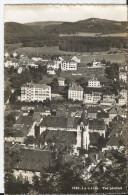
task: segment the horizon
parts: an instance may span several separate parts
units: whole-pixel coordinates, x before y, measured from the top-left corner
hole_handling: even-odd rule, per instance
[[[109,20],[120,21],[120,22],[127,21],[127,6],[125,5],[5,5],[4,8],[4,22],[15,22],[23,24],[27,23],[38,22],[46,22],[50,21],[63,22],[75,22],[83,20],[86,20],[90,18],[96,18]]]
[[[12,23],[10,22],[14,23],[25,24],[37,23],[46,22],[62,22],[62,23],[66,22],[73,23],[81,21],[85,21],[91,19],[97,19],[110,21],[121,22],[126,22],[128,21],[123,21],[113,20],[101,18],[86,18],[88,19],[84,19],[71,22],[73,21],[61,21],[57,20],[59,21],[55,20],[43,21],[36,21],[23,23],[11,21],[5,22],[3,23]]]

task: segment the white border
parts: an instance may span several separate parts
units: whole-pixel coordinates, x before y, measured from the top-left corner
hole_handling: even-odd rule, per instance
[[[126,5],[126,0],[19,0],[0,0],[0,38],[0,76],[0,132],[1,130],[0,135],[0,193],[4,193],[4,152],[3,154],[4,148],[3,143],[4,143],[3,124],[3,107],[4,101],[3,97],[4,85],[3,80],[4,82],[3,67],[3,60],[4,52],[3,48],[4,42],[4,32],[3,13],[3,9],[4,5],[9,4],[122,4]]]

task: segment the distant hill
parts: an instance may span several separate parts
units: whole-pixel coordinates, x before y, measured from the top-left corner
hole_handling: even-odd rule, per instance
[[[102,19],[94,18],[90,18],[90,19],[78,21],[76,22],[63,22],[59,21],[59,22],[54,21],[42,22],[37,22],[22,24],[14,22],[9,22],[5,23],[4,27],[5,37],[5,43],[9,44],[22,43],[24,48],[25,47],[40,47],[49,46],[47,47],[59,46],[60,49],[67,51],[94,51],[99,50],[97,51],[106,50],[111,47],[118,47],[116,48],[125,47],[126,42],[125,37],[120,37],[115,38],[114,36],[108,37],[100,37],[98,38],[90,36],[82,37],[83,36],[75,37],[77,36],[66,37],[66,35],[74,35],[80,33],[96,33],[107,34],[126,33],[126,29],[127,23],[125,22],[121,22]],[[64,35],[64,37],[59,37],[60,33]],[[101,43],[105,43],[105,45],[103,44]]]
[[[65,22],[59,25],[55,26],[54,25],[50,26],[50,25],[45,27],[44,30],[49,31],[51,31],[57,33],[65,33],[74,34],[80,32],[100,33],[110,33],[108,34],[115,33],[119,33],[126,32],[126,27],[127,23],[125,22],[121,22],[109,20],[94,18],[90,18],[90,19],[78,21],[76,22]]]
[[[61,21],[47,21],[45,22],[37,22],[25,23],[25,25],[33,26],[37,26],[44,27],[50,25],[58,25],[64,23]]]

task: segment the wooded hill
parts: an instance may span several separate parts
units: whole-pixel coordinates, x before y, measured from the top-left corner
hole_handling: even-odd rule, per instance
[[[109,34],[126,32],[126,22],[121,22],[92,18],[94,19],[89,19],[76,22],[41,22],[25,24],[21,24],[13,22],[9,22],[5,23],[5,44],[22,43],[23,43],[23,47],[32,47],[55,46],[59,46],[60,50],[73,51],[83,52],[86,51],[96,51],[98,47],[98,51],[107,50],[111,47],[124,48],[126,47],[126,38],[124,37],[110,37],[112,36],[106,37],[91,37],[91,35],[84,37],[80,36],[78,37],[74,36],[69,37],[65,36],[63,37],[59,37],[60,34],[75,34],[80,32],[95,33]]]

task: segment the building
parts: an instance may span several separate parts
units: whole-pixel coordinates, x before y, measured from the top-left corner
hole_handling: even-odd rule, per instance
[[[127,99],[127,90],[125,89],[123,89],[119,92],[119,96],[120,95]]]
[[[59,86],[65,86],[65,78],[61,77],[60,78],[59,76],[58,81]]]
[[[115,94],[104,94],[102,100],[100,102],[101,106],[102,105],[110,106],[116,104],[116,102],[115,97],[116,99]]]
[[[110,123],[113,119],[113,118],[117,116],[118,115],[122,117],[122,118],[126,118],[127,114],[125,110],[120,106],[114,105],[113,107],[108,110],[109,117]]]
[[[77,70],[77,62],[76,62],[73,60],[69,60],[67,61],[65,60],[61,62],[61,70],[64,71],[73,70]]]
[[[100,67],[101,66],[101,62],[97,61],[94,57],[94,60],[92,62],[93,67]]]
[[[74,83],[73,83],[71,87],[69,87],[68,92],[68,99],[77,100],[82,101],[83,99],[83,88],[81,86]]]
[[[6,57],[4,58],[10,58],[10,56],[9,52],[5,52],[4,56]]]
[[[119,80],[120,80],[126,83],[127,81],[127,72],[119,72]]]
[[[101,99],[101,97],[102,93],[97,92],[94,92],[90,93],[84,94],[84,103],[96,103],[100,101]]]
[[[4,64],[6,68],[12,68],[10,67],[18,68],[19,66],[18,62],[16,61],[18,60],[13,59],[15,60],[8,61],[7,60]]]
[[[51,67],[50,66],[47,70],[47,73],[50,75],[55,75],[56,74],[55,70]]]
[[[58,70],[60,66],[61,62],[60,60],[53,60],[55,61],[49,60],[47,63],[47,69],[52,68],[56,70]]]
[[[15,53],[14,51],[13,56],[15,59],[18,55],[18,53],[16,52]]]
[[[118,99],[118,103],[121,107],[122,106],[127,104],[127,98],[125,98],[125,97],[121,95]]]
[[[99,106],[94,106],[96,107],[91,106],[87,108],[88,118],[93,119],[97,118],[97,113],[103,112],[103,109]]]
[[[23,70],[22,66],[21,68],[20,66],[17,71],[18,74],[21,74]]]
[[[20,162],[15,163],[13,166],[13,173],[16,178],[17,179],[21,177],[22,177],[24,182],[27,181],[32,184],[33,182],[33,176],[38,175],[36,176],[40,177],[40,172],[43,166],[45,168],[49,166],[50,165],[50,161],[51,153],[50,151],[41,150],[25,149],[21,149],[21,154],[22,158],[21,158]]]
[[[93,77],[89,80],[88,81],[88,87],[98,88],[101,87],[100,81],[96,80],[98,79]]]
[[[81,61],[81,59],[76,55],[72,57],[71,60],[76,61],[74,62],[80,63]]]
[[[31,102],[32,101],[39,101],[37,102],[41,101],[43,102],[44,100],[49,99],[51,100],[51,87],[45,84],[41,84],[27,83],[28,84],[24,84],[21,88],[21,101]]]

